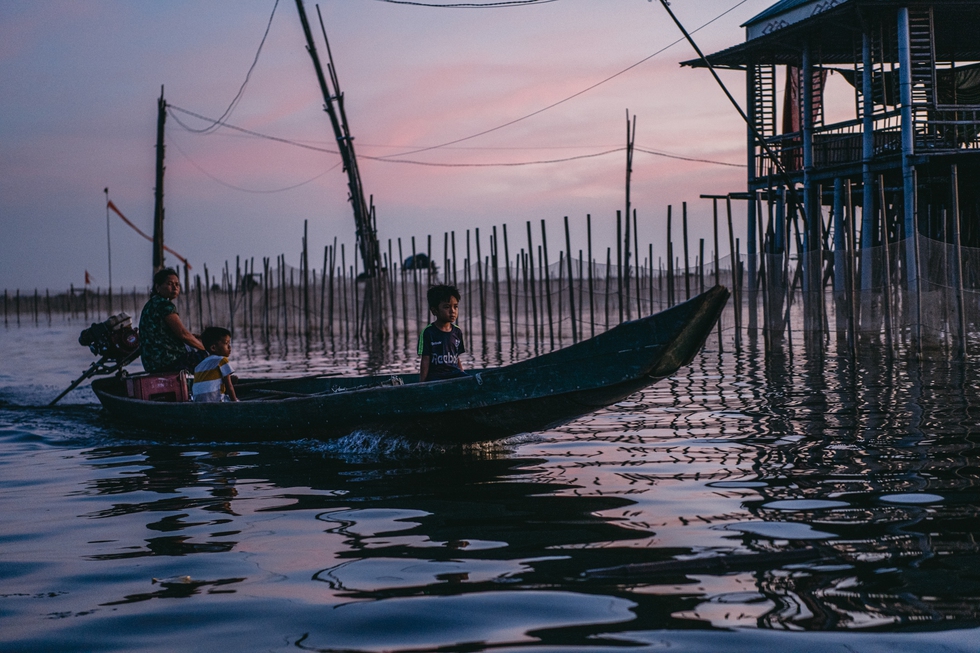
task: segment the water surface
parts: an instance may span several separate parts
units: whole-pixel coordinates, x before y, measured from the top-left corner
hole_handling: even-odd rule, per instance
[[[869,347],[858,361],[797,347],[766,358],[758,341],[733,352],[731,338],[710,338],[705,352],[675,377],[564,427],[479,446],[453,447],[356,432],[331,443],[282,433],[264,444],[219,444],[136,431],[108,422],[88,388],[77,389],[55,410],[43,407],[92,361],[72,325],[0,330],[0,610],[0,649],[6,651],[305,650],[328,651],[581,651],[633,649],[695,651],[980,651],[980,557],[977,544],[980,377],[970,363],[912,363]],[[375,351],[330,342],[246,342],[234,343],[233,359],[242,374],[409,370],[417,364],[410,344],[396,342]],[[471,362],[496,364],[531,354],[526,347],[476,346]]]

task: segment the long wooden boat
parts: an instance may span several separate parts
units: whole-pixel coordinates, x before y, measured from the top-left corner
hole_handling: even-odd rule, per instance
[[[236,387],[239,403],[166,403],[127,398],[123,380],[117,377],[94,380],[92,388],[111,417],[128,425],[165,432],[174,437],[197,435],[233,441],[263,439],[274,441],[302,437],[337,438],[356,431],[381,432],[427,440],[465,443],[490,440],[555,426],[625,398],[636,391],[676,372],[695,357],[716,323],[730,295],[726,287],[717,287],[660,313],[624,323],[590,339],[550,353],[499,368],[469,370],[467,377],[419,383],[417,374],[352,377],[317,376],[292,379],[240,379]]]

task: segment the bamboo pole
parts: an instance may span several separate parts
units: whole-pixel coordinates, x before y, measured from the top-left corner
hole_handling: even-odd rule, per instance
[[[858,305],[856,295],[856,261],[857,251],[856,234],[852,188],[852,181],[848,178],[845,188],[847,207],[847,225],[846,234],[848,238],[849,253],[847,258],[848,262],[848,292],[850,326],[852,336],[851,343],[851,350],[852,356],[857,354],[858,326]]]
[[[684,250],[684,275],[686,299],[691,299],[690,278],[689,251],[688,242],[688,232],[687,205],[686,201],[682,203],[683,248]]]
[[[569,309],[571,317],[571,326],[573,343],[578,342],[578,332],[576,318],[575,300],[573,274],[572,257],[572,251],[570,241],[570,234],[568,216],[564,216],[564,221],[565,235],[566,255],[569,289]]]
[[[635,282],[637,305],[637,318],[642,317],[641,292],[641,287],[640,282],[641,278],[639,262],[638,226],[637,219],[637,211],[634,207],[632,216],[633,224],[634,255],[636,259],[634,266],[636,270],[636,284]]]
[[[500,343],[503,329],[501,327],[501,318],[502,314],[501,309],[500,294],[499,271],[499,246],[496,226],[493,226],[491,247],[492,280],[494,299],[495,320],[496,332],[496,342]]]
[[[470,230],[466,229],[466,254],[464,270],[464,283],[466,287],[466,296],[472,302],[472,289],[471,287],[472,273],[471,265],[473,260],[471,250]],[[474,312],[472,309],[466,312],[469,332],[474,332],[473,326]]]
[[[508,320],[508,327],[510,331],[512,344],[516,341],[515,333],[516,329],[514,300],[512,292],[512,278],[510,264],[507,226],[505,222],[502,226],[502,231],[504,247],[504,252],[507,292]]]
[[[623,280],[622,289],[620,300],[623,304],[623,308],[627,320],[631,320],[630,289],[630,285],[632,274],[632,267],[630,257],[630,235],[631,231],[630,224],[630,213],[628,209],[623,217],[624,217],[625,236],[623,246],[623,262],[620,276]]]
[[[476,254],[476,260],[477,278],[479,298],[479,307],[481,326],[481,338],[485,341],[487,331],[486,324],[486,299],[484,282],[485,280],[479,230],[477,227],[474,231],[474,238]]]
[[[203,323],[203,301],[200,275],[195,275],[195,286],[198,317],[197,324],[199,331],[203,333],[204,326]],[[189,320],[192,319],[192,314],[190,311],[188,315]],[[135,299],[135,287],[134,289],[134,301]]]
[[[967,351],[966,344],[967,333],[964,300],[963,267],[962,261],[961,238],[958,175],[958,165],[954,163],[951,167],[951,189],[952,193],[951,204],[954,247],[954,270],[956,278],[956,299],[959,327],[958,347],[961,358],[965,359]]]
[[[293,322],[293,316],[288,315],[288,309],[295,309],[298,313],[302,310],[298,298],[294,297],[295,294],[298,290],[295,283],[295,270],[291,267],[289,270],[288,284],[289,292],[289,300],[287,304],[287,318],[289,322]],[[295,321],[296,326],[294,328],[297,335],[300,333],[300,320],[297,314]],[[288,336],[289,331],[287,327],[286,332]],[[285,267],[285,256],[284,258],[284,269]]]
[[[757,194],[756,199],[758,205],[756,213],[758,223],[757,228],[759,243],[758,250],[760,254],[759,259],[760,260],[758,272],[763,299],[763,312],[764,316],[763,325],[764,349],[767,355],[770,351],[768,317],[769,313],[767,268],[766,253],[766,234],[763,229],[761,199]],[[767,202],[769,193],[767,191]]]
[[[594,287],[594,277],[592,243],[591,215],[587,213],[587,251],[589,271],[588,274],[588,285],[590,313],[590,337],[595,337],[595,320]]]
[[[547,296],[549,291],[548,284],[544,283],[545,268],[542,248],[539,244],[537,247],[537,257],[538,275],[541,304],[540,310],[541,314],[541,334],[542,348],[544,342],[545,324],[546,314],[545,307],[546,301],[550,306],[550,297]],[[553,330],[553,325],[549,318],[548,327]],[[554,348],[552,343],[551,349]]]
[[[208,314],[207,325],[213,325],[213,311],[211,299],[211,288],[210,277],[207,265],[203,265],[205,287],[204,291],[208,310]]]
[[[735,339],[737,350],[739,347],[740,340],[741,317],[741,289],[739,275],[740,262],[734,241],[733,230],[733,220],[732,211],[731,198],[729,195],[726,199],[727,220],[730,250],[731,259],[732,285],[735,314],[735,320],[734,318],[736,332]]]
[[[672,307],[675,301],[674,292],[674,276],[673,261],[674,257],[672,239],[672,205],[668,205],[667,216],[667,303],[668,307]]]
[[[552,308],[552,300],[550,280],[550,267],[548,254],[546,232],[546,224],[544,219],[540,220],[542,235],[542,243],[545,289],[545,293],[548,315],[549,339],[551,348],[554,349],[555,344],[554,331],[554,322]]]
[[[610,326],[610,315],[609,305],[610,297],[611,273],[612,269],[611,260],[611,248],[607,247],[607,252],[606,271],[604,299],[605,309],[605,317],[604,330],[608,330]]]
[[[389,282],[389,291],[391,310],[392,333],[393,338],[397,338],[398,333],[397,304],[397,293],[396,289],[397,279],[397,267],[392,255],[392,243],[390,237],[388,240],[388,252],[385,254],[386,258],[386,266]]]
[[[347,287],[347,270],[345,244],[341,242],[341,263],[338,269],[338,275],[340,283],[340,293],[342,302],[340,307],[341,311],[341,330],[345,341],[350,341],[350,317]]]
[[[304,219],[304,229],[302,241],[302,247],[301,268],[303,300],[304,328],[307,334],[310,332],[310,305],[309,282],[308,236],[308,220]]]
[[[450,270],[449,265],[449,233],[444,231],[444,242],[443,265],[443,275],[446,284],[451,284],[449,273]]]
[[[456,252],[455,233],[454,229],[451,233],[452,259],[452,268],[453,280],[452,282],[455,287],[458,284],[457,273],[457,259]]]
[[[399,264],[401,267],[400,281],[402,301],[403,328],[406,340],[409,338],[408,312],[407,297],[407,292],[405,280],[404,257],[401,238],[396,239],[398,243],[399,259]]]
[[[651,241],[649,244],[649,275],[648,279],[649,289],[649,314],[653,314],[658,311],[655,310],[654,297],[653,268],[653,245]]]
[[[557,338],[559,345],[560,349],[563,341],[563,302],[564,294],[562,290],[564,279],[564,272],[565,260],[564,252],[559,250],[558,275],[558,284],[556,293],[558,302],[556,314],[557,316]]]
[[[229,315],[228,326],[229,330],[234,330],[234,319],[235,307],[234,303],[235,297],[231,284],[229,263],[226,259],[224,272],[228,283],[228,289],[226,293],[228,301]]]
[[[699,242],[698,269],[699,281],[699,293],[704,293],[704,287],[704,239],[700,237]]]
[[[530,274],[530,286],[533,315],[533,323],[535,338],[535,344],[536,350],[538,345],[538,327],[539,323],[538,316],[538,309],[536,285],[534,270],[534,258],[533,253],[534,251],[532,239],[532,231],[531,222],[527,220],[528,260],[528,266]]]
[[[415,237],[411,236],[412,256],[412,263],[411,267],[413,283],[413,297],[416,321],[416,330],[420,331],[423,327],[420,297],[417,250],[416,251]]]
[[[623,292],[623,254],[622,231],[622,215],[620,211],[616,212],[616,225],[617,229],[616,233],[617,251],[617,297],[619,316],[619,323],[623,323],[624,317]]]
[[[524,312],[524,318],[525,334],[529,335],[529,328],[531,324],[530,313],[530,302],[528,299],[530,295],[528,280],[528,270],[527,257],[522,247],[519,259],[523,278]],[[532,339],[528,337],[529,345]]]
[[[328,330],[332,339],[335,334],[335,329],[334,324],[337,319],[338,307],[336,304],[336,299],[337,265],[336,261],[337,257],[337,238],[335,235],[330,251],[330,277],[328,297],[329,305],[329,323]]]
[[[361,263],[361,257],[352,256],[352,273],[351,280],[352,302],[354,307],[355,323],[355,342],[359,342],[362,337],[368,338],[369,322],[369,318],[368,311],[374,307],[364,300],[365,299],[360,290],[358,284],[358,280],[360,276],[359,264]],[[365,277],[365,291],[371,298],[375,297],[368,285],[367,277]],[[375,264],[380,267],[380,260]]]
[[[577,318],[579,327],[579,333],[581,333],[581,338],[584,339],[584,279],[584,267],[583,250],[579,248],[578,255],[578,300],[577,305],[578,309]]]
[[[892,325],[891,278],[891,266],[887,219],[887,208],[883,175],[878,175],[878,190],[880,211],[881,236],[884,258],[884,295],[885,327],[886,339],[888,343],[888,351],[891,355],[893,342]]]

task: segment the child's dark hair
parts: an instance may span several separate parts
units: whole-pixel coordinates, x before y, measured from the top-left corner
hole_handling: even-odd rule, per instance
[[[226,336],[231,337],[231,333],[227,328],[210,326],[205,329],[201,337],[202,344],[204,345],[206,350],[210,351],[211,347],[219,342]]]
[[[441,303],[449,300],[450,297],[454,297],[459,301],[461,300],[460,291],[453,285],[442,284],[431,286],[427,292],[427,300],[430,311],[436,311]]]

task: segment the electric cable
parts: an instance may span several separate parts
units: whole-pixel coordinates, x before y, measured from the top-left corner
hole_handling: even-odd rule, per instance
[[[600,152],[556,159],[538,160],[518,162],[483,163],[444,163],[399,159],[359,154],[357,158],[386,163],[396,163],[416,165],[428,167],[464,168],[469,167],[511,167],[560,163],[571,161],[597,157],[624,151],[626,147],[617,147]],[[224,127],[252,136],[323,153],[339,154],[339,151],[307,144],[246,129],[222,121]],[[744,167],[738,164],[672,154],[660,151],[635,148],[636,150],[652,155],[694,162],[733,167]],[[172,104],[167,104],[168,110],[175,121],[183,127],[188,128],[173,112],[180,112],[207,121],[212,119]]]
[[[684,36],[670,43],[652,54],[588,87],[549,105],[517,118],[496,126],[474,134],[436,145],[419,148],[396,154],[386,155],[387,158],[391,158],[419,153],[452,145],[485,135],[528,119],[558,106],[590,91],[628,72],[685,40]],[[691,33],[695,33],[710,25],[750,0],[741,0],[733,6],[695,29]]]
[[[270,30],[273,18],[280,0],[276,0],[262,39],[259,45],[252,63],[238,92],[222,115],[209,126],[198,130],[189,130],[197,133],[206,134],[214,133],[226,118],[228,118],[237,106],[242,97],[251,75],[256,66]]]
[[[323,172],[305,181],[286,187],[275,189],[251,189],[238,186],[224,181],[210,173],[190,157],[174,140],[169,141],[185,159],[206,176],[218,184],[231,189],[249,193],[260,194],[272,194],[292,190],[310,183],[324,176],[335,169],[340,166],[342,162],[338,162]]]

